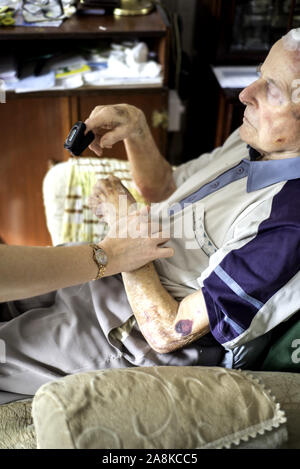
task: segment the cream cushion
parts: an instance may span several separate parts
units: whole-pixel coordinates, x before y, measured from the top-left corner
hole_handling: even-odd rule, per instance
[[[139,204],[145,204],[144,200],[134,184],[130,170],[129,161],[110,158],[83,157],[81,158],[69,158],[69,160],[58,164],[49,169],[43,181],[43,196],[47,225],[52,241],[53,245],[75,242],[98,242],[103,239],[107,232],[107,224],[98,220],[89,207],[88,199],[97,180],[105,178],[112,174],[120,178],[123,184],[131,193]]]
[[[253,441],[257,438],[259,448],[263,443],[272,448],[280,447],[287,438],[284,413],[272,395],[258,380],[248,373],[217,367],[145,367],[114,370],[106,370],[83,373],[66,377],[41,387],[33,399],[32,415],[36,431],[38,448],[117,449],[125,449],[216,448],[247,447],[253,447]],[[265,444],[260,440],[266,435]]]

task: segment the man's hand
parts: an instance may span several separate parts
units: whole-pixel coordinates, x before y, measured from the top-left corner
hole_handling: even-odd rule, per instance
[[[123,141],[130,165],[132,177],[139,191],[148,202],[158,202],[164,200],[172,194],[176,189],[176,185],[173,179],[173,171],[172,167],[161,154],[155,143],[143,111],[129,104],[118,104],[114,105],[98,106],[97,105],[85,122],[87,128],[86,131],[92,130],[96,137],[89,147],[93,151],[100,157],[103,152],[103,148],[110,148],[119,141]]]
[[[142,111],[134,106],[126,104],[116,104],[118,105],[96,106],[88,118],[85,122],[87,128],[86,131],[92,130],[96,137],[89,147],[93,151],[99,156],[101,156],[104,148],[110,148],[116,143],[130,137],[132,138],[141,136],[147,127],[146,119]]]
[[[92,194],[89,198],[89,205],[95,215],[99,218],[111,225],[115,222],[116,217],[125,217],[129,212],[130,206],[137,203],[135,199],[116,176],[110,176],[107,178],[98,180],[92,190]]]
[[[129,272],[137,269],[158,258],[164,258],[173,256],[174,252],[173,248],[163,247],[162,244],[166,243],[170,238],[169,234],[161,231],[159,224],[152,221],[149,215],[149,206],[144,207],[139,210],[136,209],[135,199],[122,184],[120,180],[115,176],[111,176],[106,179],[99,180],[94,187],[88,203],[96,216],[109,224],[109,231],[106,237],[101,243],[108,256],[108,271],[110,275],[120,272]]]

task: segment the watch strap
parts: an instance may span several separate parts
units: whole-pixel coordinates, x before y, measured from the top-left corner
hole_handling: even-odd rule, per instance
[[[99,279],[102,277],[103,277],[106,267],[107,266],[103,264],[99,262],[99,261],[97,258],[96,253],[98,250],[102,250],[102,251],[104,250],[97,245],[95,244],[90,244],[91,249],[92,247],[93,253],[93,259],[98,268],[98,272],[96,278],[95,276],[94,281]]]

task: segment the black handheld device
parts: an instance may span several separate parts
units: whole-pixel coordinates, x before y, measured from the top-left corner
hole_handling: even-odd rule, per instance
[[[94,133],[90,130],[85,136],[84,133],[86,129],[86,125],[81,121],[77,121],[72,127],[70,131],[64,144],[64,148],[65,148],[71,153],[76,156],[79,156],[88,146],[94,139],[95,137]]]

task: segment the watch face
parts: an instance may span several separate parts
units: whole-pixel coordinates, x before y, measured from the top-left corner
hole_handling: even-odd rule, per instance
[[[98,262],[103,265],[107,265],[107,256],[105,252],[100,248],[95,252],[95,256]]]

